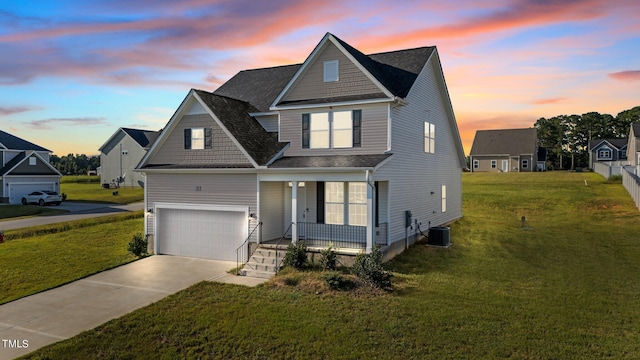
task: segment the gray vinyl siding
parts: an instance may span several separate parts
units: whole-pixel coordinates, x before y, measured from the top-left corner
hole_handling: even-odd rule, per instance
[[[148,173],[147,194],[147,208],[153,208],[155,203],[203,204],[208,205],[235,205],[249,207],[251,212],[257,213],[257,174],[170,174]],[[147,219],[147,234],[154,234],[153,223],[153,215],[149,215]],[[253,229],[255,221],[250,222],[250,228]],[[196,191],[198,186],[201,191]]]
[[[57,175],[54,170],[53,170],[45,163],[34,155],[30,155],[24,160],[7,175]],[[36,165],[30,165],[30,157],[36,158]]]
[[[637,136],[640,136],[640,134],[635,134],[633,126],[631,126],[630,131],[629,140],[627,150],[627,160],[629,161],[630,165],[635,166],[639,165],[638,162],[638,153],[637,153],[640,148],[638,145],[638,140]]]
[[[281,111],[280,120],[280,141],[291,143],[284,156],[341,155],[376,154],[383,153],[387,150],[388,122],[388,104],[368,104],[366,105],[344,106],[335,106],[330,109],[329,107],[300,110],[291,110]],[[358,110],[362,110],[361,147],[351,148],[323,149],[302,149],[302,113]]]
[[[471,164],[473,172],[501,172],[502,168],[502,160],[509,160],[508,156],[474,156],[472,159],[472,164]],[[491,168],[491,163],[492,159],[496,161],[496,168]],[[478,168],[473,168],[473,161],[478,161]]]
[[[108,144],[106,144],[102,150],[100,157],[101,171],[101,183],[105,184],[109,184],[115,181],[121,174],[121,160],[122,162],[122,170],[125,180],[120,186],[133,187],[141,187],[144,183],[144,178],[141,173],[133,171],[147,151],[139,145],[136,141],[119,129],[119,134]],[[121,156],[121,150],[128,153]]]
[[[266,131],[271,132],[278,132],[279,128],[278,123],[278,116],[276,115],[267,115],[265,116],[257,116],[256,119],[259,123]]]
[[[391,114],[392,132],[391,150],[393,157],[374,176],[374,180],[389,180],[388,188],[390,227],[390,238],[391,242],[404,240],[405,234],[405,210],[412,210],[413,218],[417,219],[425,233],[429,226],[437,226],[451,222],[462,216],[461,167],[455,143],[456,138],[448,120],[446,110],[447,99],[443,99],[439,87],[445,86],[436,74],[433,58],[425,66],[407,97],[407,105],[396,107]],[[424,120],[435,124],[435,154],[424,153]],[[447,212],[441,212],[442,184],[447,186]],[[416,234],[415,228],[408,235]]]
[[[279,239],[283,234],[282,224],[284,223],[284,215],[285,211],[284,204],[284,182],[260,182],[260,202],[259,217],[263,224],[262,235],[263,233],[263,240],[268,240]]]
[[[352,62],[332,43],[327,42],[326,48],[321,51],[315,61],[308,66],[306,73],[303,74],[295,85],[282,100],[285,101],[291,101],[328,98],[334,97],[381,93],[380,89]],[[335,82],[323,82],[324,66],[324,61],[339,60],[339,80]]]
[[[188,164],[192,165],[197,164],[250,164],[250,162],[238,147],[217,124],[209,114],[197,114],[195,115],[184,115],[180,120],[153,157],[148,162],[148,164]],[[212,149],[184,149],[184,129],[191,128],[205,128],[208,127],[212,128]]]

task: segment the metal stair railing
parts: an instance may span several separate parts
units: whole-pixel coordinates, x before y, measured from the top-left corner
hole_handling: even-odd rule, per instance
[[[285,239],[287,234],[291,228],[294,224],[292,221],[289,226],[282,236],[278,241],[276,244],[276,253],[275,268],[276,274],[278,273],[280,266],[279,262],[278,261],[278,254],[279,246],[284,239]]]
[[[259,222],[249,234],[247,238],[236,250],[236,275],[239,275],[240,271],[240,250],[244,250],[242,249],[247,245],[255,231],[259,228],[261,229],[262,223],[263,222]],[[246,257],[247,261],[243,260],[242,265],[243,267],[253,254],[253,253]],[[255,253],[255,248],[254,251]]]

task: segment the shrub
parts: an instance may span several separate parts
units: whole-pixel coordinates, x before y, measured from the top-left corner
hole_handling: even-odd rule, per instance
[[[321,250],[320,254],[320,258],[319,260],[322,270],[337,270],[337,254],[331,245],[328,248]]]
[[[609,177],[606,182],[609,183],[622,183],[622,175],[613,175]]]
[[[354,274],[365,282],[382,289],[386,289],[391,287],[391,279],[392,273],[384,269],[382,265],[382,253],[379,246],[375,246],[370,254],[358,254],[354,262],[353,269]]]
[[[349,290],[355,288],[356,285],[353,280],[345,277],[338,272],[334,271],[330,271],[322,275],[324,279],[328,285],[332,290]]]
[[[291,244],[287,247],[287,251],[284,258],[283,263],[283,267],[289,266],[298,269],[304,269],[307,265],[308,261],[307,254],[307,250],[306,246],[303,241],[297,241],[296,244]]]
[[[138,233],[133,236],[131,241],[128,245],[128,251],[137,257],[141,257],[147,255],[147,251],[148,241],[147,236],[143,237],[142,233]]]

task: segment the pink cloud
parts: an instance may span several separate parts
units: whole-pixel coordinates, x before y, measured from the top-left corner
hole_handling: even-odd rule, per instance
[[[37,110],[38,110],[42,109],[37,107],[17,106],[13,106],[15,107],[0,107],[0,116],[6,116],[14,114],[19,113]]]
[[[612,73],[609,73],[608,76],[616,80],[623,81],[640,81],[640,70],[627,70],[629,71],[624,71]]]
[[[564,101],[567,99],[564,97],[558,97],[556,98],[545,98],[533,100],[531,103],[535,105],[541,105],[552,104]]]
[[[102,117],[85,117],[83,118],[54,118],[39,120],[34,120],[24,123],[29,127],[35,129],[52,129],[57,126],[73,126],[96,125],[104,125],[108,124],[107,119]]]

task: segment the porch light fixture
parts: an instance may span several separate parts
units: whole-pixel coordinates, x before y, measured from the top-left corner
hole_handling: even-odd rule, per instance
[[[154,213],[154,209],[153,208],[149,208],[147,211],[148,214],[153,214]]]
[[[250,219],[255,219],[256,217],[255,213],[250,213],[249,216]]]

